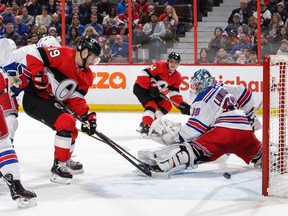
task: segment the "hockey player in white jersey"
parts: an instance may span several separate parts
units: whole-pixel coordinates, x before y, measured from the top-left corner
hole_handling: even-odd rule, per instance
[[[195,168],[195,165],[205,162],[213,161],[225,154],[233,153],[242,159],[248,164],[251,162],[258,165],[261,161],[262,153],[262,144],[256,137],[250,124],[243,110],[238,109],[238,105],[234,96],[230,93],[221,85],[217,84],[206,69],[202,69],[195,72],[192,78],[192,83],[196,96],[191,106],[191,115],[187,122],[182,127],[174,127],[172,122],[164,119],[158,120],[159,127],[154,127],[157,133],[161,134],[161,138],[167,146],[156,150],[143,150],[138,152],[139,159],[153,166],[157,166],[157,171],[163,172],[167,172],[171,174],[183,171],[188,167]]]
[[[12,145],[12,143],[9,137],[9,133],[3,109],[1,104],[0,106],[0,178],[4,180],[7,184],[10,190],[11,195],[12,199],[16,201],[18,206],[21,208],[30,207],[36,205],[36,194],[32,191],[26,189],[22,186],[21,182],[21,178],[19,169],[19,165],[16,153]],[[0,97],[7,92],[8,82],[8,78],[4,80],[4,74],[1,68],[0,70]]]

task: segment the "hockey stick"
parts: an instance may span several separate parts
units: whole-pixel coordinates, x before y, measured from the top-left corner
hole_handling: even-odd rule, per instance
[[[182,105],[171,99],[164,94],[162,93],[160,93],[160,97],[167,100],[168,101],[169,101],[173,104],[179,107],[180,108],[184,109],[186,108]]]
[[[101,138],[99,139],[94,136],[90,136],[92,137],[107,144],[111,147],[139,170],[146,175],[152,177],[168,178],[164,175],[158,174],[154,172],[151,171],[155,171],[155,168],[154,168],[148,164],[145,163],[134,156],[112,140],[102,133],[96,130],[95,134],[99,137]],[[61,101],[52,94],[48,92],[49,94],[57,103],[64,111],[72,115],[78,120],[82,123],[86,124],[86,122],[82,120],[82,118],[77,114],[71,110]],[[137,164],[135,161],[139,162],[141,164]]]

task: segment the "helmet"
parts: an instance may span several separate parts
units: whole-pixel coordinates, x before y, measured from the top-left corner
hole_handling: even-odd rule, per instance
[[[214,78],[211,76],[210,72],[206,69],[199,69],[201,70],[197,70],[191,78],[190,83],[191,85],[191,89],[195,91],[196,95],[197,94],[204,91],[205,90],[210,87],[213,86],[214,82]],[[196,85],[198,84],[202,84],[201,89],[197,88]]]
[[[13,51],[17,49],[16,43],[11,39],[7,38],[8,41],[10,46],[11,51]]]
[[[61,47],[60,43],[57,40],[54,36],[46,36],[42,38],[38,41],[37,46],[40,47]]]
[[[81,52],[83,50],[86,48],[88,49],[90,55],[92,53],[96,55],[97,56],[99,56],[101,51],[101,47],[100,46],[97,42],[97,40],[91,37],[87,37],[82,39],[81,39],[78,44],[77,46],[77,50]]]
[[[168,61],[171,59],[176,59],[174,60],[178,61],[179,64],[181,60],[180,54],[175,52],[171,52],[168,56],[167,62]]]

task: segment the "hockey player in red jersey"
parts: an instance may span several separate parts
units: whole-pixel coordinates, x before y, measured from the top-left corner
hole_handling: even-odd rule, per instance
[[[257,167],[261,165],[262,151],[262,144],[255,135],[244,111],[237,108],[238,106],[234,96],[230,93],[221,85],[216,84],[207,69],[200,69],[193,74],[192,81],[193,88],[196,92],[196,97],[191,106],[191,115],[186,123],[182,127],[174,126],[172,121],[167,121],[163,118],[154,122],[153,129],[160,135],[163,142],[169,146],[155,150],[138,151],[139,159],[153,166],[158,166],[157,171],[162,172],[166,172],[171,174],[183,171],[188,167],[194,168],[199,164],[215,160],[224,154],[232,153],[244,160],[247,164],[251,162]],[[158,128],[156,123],[159,123]]]
[[[3,110],[0,104],[0,178],[4,180],[7,184],[10,190],[11,195],[12,199],[17,201],[17,205],[22,208],[26,207],[30,207],[36,205],[36,194],[32,191],[26,189],[22,187],[18,161],[16,153],[13,148],[12,143],[9,137],[8,127],[7,126],[6,121]],[[0,96],[7,93],[8,79],[4,80],[3,73],[0,72]]]
[[[82,124],[81,130],[91,135],[95,133],[96,127],[96,112],[89,112],[89,108],[86,102],[85,97],[89,88],[93,83],[93,74],[89,66],[98,64],[100,59],[99,56],[101,49],[95,39],[91,38],[82,38],[77,46],[76,50],[66,47],[60,47],[38,48],[30,52],[26,57],[27,63],[27,67],[31,72],[31,80],[24,92],[23,101],[23,107],[25,112],[33,118],[42,122],[57,132],[54,140],[54,162],[51,169],[52,175],[50,181],[65,184],[70,184],[73,174],[78,174],[83,172],[83,165],[70,159],[78,133],[76,126],[76,120],[74,116],[64,111],[55,98],[62,102],[71,110],[81,117],[86,124]]]
[[[167,62],[161,61],[156,62],[150,66],[141,71],[140,75],[138,75],[136,82],[135,81],[133,92],[136,96],[144,108],[145,109],[139,129],[137,131],[143,136],[147,136],[151,125],[154,120],[161,117],[169,112],[172,108],[171,102],[161,96],[161,94],[169,93],[170,99],[175,102],[176,106],[181,112],[183,114],[190,115],[190,106],[184,101],[179,89],[181,82],[181,75],[177,69],[180,63],[181,59],[180,54],[173,52],[168,55]]]

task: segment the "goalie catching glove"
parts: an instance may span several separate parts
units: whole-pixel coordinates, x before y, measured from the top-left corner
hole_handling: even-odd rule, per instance
[[[83,122],[81,126],[81,130],[89,135],[91,135],[95,134],[97,125],[96,120],[96,114],[95,112],[91,112],[91,113],[88,114],[88,113],[82,116],[82,120]]]

